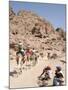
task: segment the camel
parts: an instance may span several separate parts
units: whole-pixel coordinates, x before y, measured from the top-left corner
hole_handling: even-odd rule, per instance
[[[23,67],[25,64],[25,67],[31,66],[30,67],[35,65],[37,62],[37,56],[34,52],[32,55],[31,53],[28,57],[27,54],[22,55],[20,52],[17,56],[16,54],[16,59],[18,70],[20,70],[21,73],[22,71],[22,67],[25,68]]]
[[[24,55],[23,57],[21,53],[20,53],[17,55],[16,56],[17,67],[18,71],[16,71],[20,74],[22,71],[22,65],[23,65],[25,61],[24,60]]]

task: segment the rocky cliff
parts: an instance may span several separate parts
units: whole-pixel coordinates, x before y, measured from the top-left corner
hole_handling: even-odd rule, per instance
[[[58,56],[63,53],[65,53],[65,45],[66,39],[64,30],[61,30],[63,29],[57,27],[56,31],[53,26],[50,22],[34,13],[30,11],[23,10],[19,11],[16,15],[12,9],[11,7],[9,10],[9,23],[10,39],[10,49],[14,49],[15,48],[15,44],[16,46],[20,41],[23,45],[24,43],[24,47],[30,46],[31,48],[35,48],[38,52],[43,54],[44,56],[46,53],[55,54]]]

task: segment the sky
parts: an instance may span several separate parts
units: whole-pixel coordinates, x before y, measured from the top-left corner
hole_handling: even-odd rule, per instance
[[[13,9],[16,14],[19,10],[26,10],[35,12],[37,15],[42,17],[49,21],[54,27],[56,29],[58,27],[60,27],[64,29],[65,32],[66,30],[65,22],[66,16],[66,5],[64,4],[55,4],[41,3],[36,3],[28,2],[14,1],[10,1],[9,4]]]

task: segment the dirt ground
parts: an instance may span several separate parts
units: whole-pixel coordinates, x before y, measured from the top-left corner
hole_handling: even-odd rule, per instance
[[[65,71],[65,65],[67,65],[59,60],[64,60],[62,59],[66,57],[62,56],[61,59],[59,56],[58,58],[54,60],[54,59],[49,60],[45,57],[41,58],[43,57],[39,57],[38,60],[37,64],[29,69],[22,69],[22,73],[21,74],[17,76],[16,73],[14,76],[10,75],[10,88],[19,88],[32,87],[38,87],[38,82],[37,84],[38,80],[38,77],[42,72],[45,66],[50,65],[52,69],[52,76],[54,77],[55,70],[56,68],[55,69],[56,65],[60,65],[62,68],[62,69],[64,76],[64,81],[65,79],[65,75],[66,71],[65,73],[66,69]],[[16,68],[16,61],[15,60],[11,60],[10,63],[10,72],[13,72]],[[53,77],[52,79],[48,81],[48,86],[52,86],[53,84]]]

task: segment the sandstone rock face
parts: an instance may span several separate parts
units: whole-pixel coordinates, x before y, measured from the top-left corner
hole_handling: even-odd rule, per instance
[[[41,17],[34,13],[29,11],[22,10],[17,13],[17,15],[15,14],[11,8],[9,10],[9,22],[10,38],[10,45],[16,45],[20,42],[19,41],[23,44],[24,44],[24,47],[28,46],[28,45],[32,48],[36,48],[34,49],[38,50],[39,53],[43,53],[44,55],[49,52],[52,53],[56,52],[54,53],[57,54],[59,57],[59,53],[60,54],[64,52],[65,54],[65,44],[66,40],[65,33],[62,29],[61,31],[61,28],[58,28],[55,30],[51,23],[46,20],[45,20]]]
[[[15,15],[15,14],[12,9],[13,8],[9,7],[9,17],[11,21]]]

